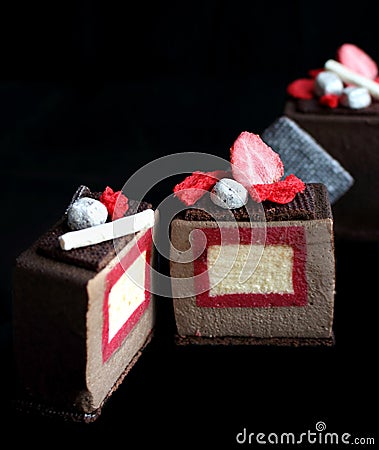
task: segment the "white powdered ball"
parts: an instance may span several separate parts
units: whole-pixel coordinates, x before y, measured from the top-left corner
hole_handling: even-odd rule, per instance
[[[223,178],[216,183],[212,190],[210,195],[213,202],[217,205],[223,208],[228,209],[234,209],[239,208],[247,204],[248,198],[248,192],[245,187],[233,179]]]
[[[106,206],[99,201],[88,197],[84,197],[77,200],[72,204],[67,213],[67,218],[68,226],[73,230],[78,230],[83,229],[102,224],[106,222],[108,216],[108,212]]]
[[[341,96],[340,101],[342,105],[352,109],[359,109],[367,107],[371,104],[371,96],[367,88],[361,87],[349,86],[343,90],[343,92]]]
[[[321,96],[327,94],[334,94],[339,96],[343,90],[343,83],[339,76],[333,72],[327,71],[321,71],[316,77],[314,86],[315,92],[317,96]]]

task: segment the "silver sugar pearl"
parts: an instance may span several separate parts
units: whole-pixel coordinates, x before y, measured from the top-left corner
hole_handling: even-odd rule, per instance
[[[371,104],[372,101],[371,96],[367,88],[361,87],[349,86],[344,89],[342,94],[340,98],[340,103],[344,106],[353,109],[359,109],[367,107]]]
[[[108,212],[106,206],[99,201],[88,197],[84,197],[75,201],[70,207],[67,212],[67,222],[70,229],[74,230],[78,230],[83,229],[102,224],[106,222],[108,216]]]
[[[316,76],[314,86],[315,91],[316,95],[320,97],[326,94],[330,94],[341,95],[343,88],[343,83],[339,76],[332,72],[328,71],[322,71]]]
[[[216,183],[212,190],[210,194],[211,199],[216,205],[226,209],[234,209],[239,208],[247,204],[248,198],[248,192],[245,187],[236,181],[232,179],[227,178],[223,178]]]

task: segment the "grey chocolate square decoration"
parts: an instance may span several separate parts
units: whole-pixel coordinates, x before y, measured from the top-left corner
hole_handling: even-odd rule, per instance
[[[307,183],[316,182],[325,184],[328,191],[331,204],[335,203],[340,197],[346,193],[353,184],[354,180],[350,174],[323,148],[304,130],[292,120],[283,115],[261,133],[262,140],[279,154],[284,165],[284,175],[286,176],[292,173]]]

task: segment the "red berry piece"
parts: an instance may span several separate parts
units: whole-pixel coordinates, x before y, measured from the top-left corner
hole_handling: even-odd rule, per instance
[[[284,171],[283,164],[279,155],[263,142],[259,135],[245,131],[240,134],[231,148],[230,159],[232,166],[232,170],[233,178],[247,188],[254,184],[261,184],[272,183],[280,179],[283,175]]]
[[[325,94],[319,98],[319,103],[332,109],[337,107],[339,103],[339,96],[335,94]]]
[[[307,78],[302,78],[295,80],[287,86],[287,93],[291,96],[295,98],[308,100],[314,98],[315,94],[314,93],[314,80]]]
[[[263,201],[268,200],[277,203],[284,204],[288,203],[293,200],[298,193],[304,192],[305,186],[304,182],[295,176],[296,175],[291,174],[283,180],[270,184],[261,184],[253,185],[249,190],[249,192],[254,201],[259,203]]]
[[[123,217],[129,206],[128,203],[128,198],[120,191],[115,192],[108,185],[103,192],[100,197],[100,202],[104,204],[107,208],[109,217],[113,220]]]
[[[175,186],[173,190],[176,197],[188,206],[190,206],[197,202],[206,192],[212,189],[219,179],[229,177],[231,172],[222,171],[222,170],[207,172],[196,171],[192,175],[188,176],[180,183]]]

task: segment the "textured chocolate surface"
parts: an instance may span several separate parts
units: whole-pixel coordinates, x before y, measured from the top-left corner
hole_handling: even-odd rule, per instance
[[[250,199],[247,205],[244,207],[232,210],[226,210],[217,206],[210,200],[210,196],[206,194],[196,203],[194,208],[188,208],[177,215],[176,218],[190,221],[215,220],[232,220],[232,213],[237,221],[246,221],[253,220],[262,221],[262,206],[265,214],[266,221],[270,222],[274,221],[293,220],[309,220],[331,218],[331,209],[326,188],[323,184],[317,183],[312,184],[307,184],[304,193],[297,194],[294,200],[287,204],[281,204],[265,201],[261,205],[254,202]]]
[[[285,116],[281,116],[262,132],[261,138],[275,151],[279,154],[284,165],[284,176],[294,174],[305,183],[322,183],[327,187],[330,201],[332,205],[350,189],[354,181],[352,177],[340,163],[334,158],[308,133],[291,119]]]
[[[21,254],[17,259],[14,276],[13,299],[13,322],[15,359],[19,384],[25,388],[26,393],[33,392],[43,403],[53,399],[58,404],[66,402],[74,404],[77,397],[86,390],[84,374],[86,369],[86,350],[85,346],[86,330],[87,296],[86,287],[88,282],[96,273],[88,270],[40,256],[36,252],[35,245]]]
[[[370,106],[356,110],[347,107],[339,106],[336,108],[330,108],[319,103],[318,99],[311,99],[309,100],[299,99],[294,100],[297,111],[308,114],[311,113],[315,114],[344,115],[348,116],[357,115],[357,114],[366,116],[375,115],[379,115],[379,101],[374,100]]]
[[[99,407],[90,413],[85,413],[72,409],[63,409],[54,405],[45,403],[41,403],[40,399],[36,399],[31,396],[26,394],[23,392],[19,392],[20,398],[15,399],[14,404],[15,409],[19,414],[39,415],[58,418],[67,421],[91,423],[98,419],[104,406],[112,394],[116,391],[137,361],[141,356],[144,349],[150,342],[153,336],[153,332],[151,332],[147,338],[144,344],[134,356],[111,389]]]
[[[287,347],[318,346],[333,346],[335,343],[334,335],[324,338],[302,338],[290,337],[264,338],[231,336],[217,337],[185,336],[175,335],[175,343],[180,346],[191,345],[222,345],[226,346],[230,345],[265,346],[283,346]]]
[[[121,250],[126,244],[132,240],[133,234],[116,239],[89,246],[66,251],[61,249],[58,238],[63,234],[71,231],[66,222],[65,214],[52,228],[39,239],[37,246],[37,252],[42,255],[53,259],[71,264],[97,272],[104,268],[116,255],[116,251]],[[152,207],[150,203],[129,200],[129,208],[125,215],[128,216]],[[85,190],[83,196],[99,199],[101,193],[91,193]],[[75,195],[73,200],[77,197]]]

